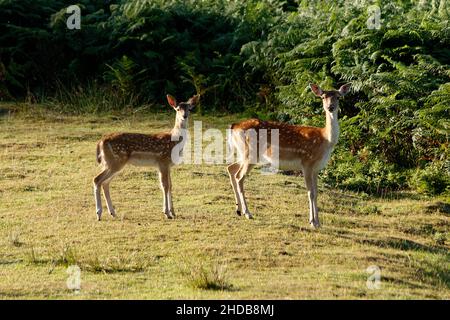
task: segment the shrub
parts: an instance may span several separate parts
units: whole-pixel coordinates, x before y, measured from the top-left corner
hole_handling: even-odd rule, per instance
[[[426,165],[424,169],[417,169],[410,179],[410,186],[420,192],[425,193],[431,195],[435,195],[450,191],[450,171],[449,164],[446,165],[442,162],[434,162]]]
[[[333,156],[330,164],[323,170],[322,175],[323,181],[329,185],[336,186],[340,188],[359,192],[359,191],[378,194],[401,189],[408,186],[407,181],[408,171],[401,170],[393,164],[388,165],[383,161],[378,158],[374,154],[362,152],[355,156],[347,151],[340,150]]]

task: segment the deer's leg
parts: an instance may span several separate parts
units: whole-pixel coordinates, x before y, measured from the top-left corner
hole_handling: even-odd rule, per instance
[[[238,193],[240,198],[242,209],[246,218],[250,219],[254,218],[248,209],[248,208],[245,196],[244,185],[245,176],[249,173],[248,172],[255,166],[248,161],[244,161],[241,166],[239,170],[236,175]]]
[[[163,211],[167,218],[171,219],[174,217],[171,215],[169,202],[170,201],[169,196],[170,178],[169,173],[169,169],[165,167],[161,167],[159,170],[159,175],[161,188],[163,192]]]
[[[96,208],[97,220],[101,220],[102,211],[102,207],[100,189],[104,182],[109,179],[112,174],[111,170],[109,169],[104,169],[100,174],[95,177],[93,181],[94,187],[94,193],[96,205]]]
[[[318,223],[315,218],[316,216],[316,209],[317,187],[317,174],[316,174],[309,170],[304,170],[304,175],[306,187],[308,192],[309,208],[309,222],[312,227],[318,227]]]
[[[110,178],[105,181],[104,182],[102,186],[103,187],[103,191],[107,207],[109,212],[112,217],[116,217],[116,213],[113,205],[112,202],[110,194],[110,188],[109,188],[111,180],[114,178],[115,174],[113,174]]]
[[[236,175],[239,170],[240,166],[241,166],[240,163],[236,162],[228,166],[227,169],[230,179],[233,191],[235,197],[236,211],[237,216],[241,216],[242,210],[240,199],[238,192],[237,186]]]
[[[169,168],[168,175],[169,190],[168,193],[168,202],[171,216],[174,218],[176,216],[174,211],[172,197],[172,184],[170,170]]]
[[[313,200],[314,208],[314,213],[313,211],[314,219],[314,226],[316,227],[320,227],[320,223],[319,219],[317,203],[318,189],[318,174],[319,173],[315,172],[313,174],[313,180],[314,196]]]

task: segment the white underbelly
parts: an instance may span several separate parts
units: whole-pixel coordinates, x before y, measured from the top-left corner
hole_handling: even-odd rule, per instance
[[[279,159],[278,162],[274,161],[275,160],[270,157],[266,155],[264,155],[264,163],[268,163],[273,167],[275,167],[280,170],[302,171],[303,167],[302,164],[301,159],[294,159],[290,160],[286,159]]]
[[[135,152],[133,153],[132,153],[128,161],[129,164],[136,166],[158,166],[160,156],[158,153],[144,152]]]
[[[316,168],[317,171],[321,170],[326,167],[327,164],[329,160],[331,155],[332,150],[331,147],[328,151],[327,150],[321,160],[317,163]]]

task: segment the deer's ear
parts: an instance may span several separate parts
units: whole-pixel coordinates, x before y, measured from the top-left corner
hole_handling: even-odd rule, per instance
[[[323,93],[323,91],[320,87],[315,84],[310,84],[310,87],[313,92],[316,96],[321,97]]]
[[[198,94],[196,95],[195,95],[189,99],[187,103],[190,105],[191,105],[191,110],[199,101],[200,95]]]
[[[170,106],[171,106],[175,109],[177,107],[177,103],[175,98],[172,96],[168,94],[166,97],[167,97],[167,100]]]
[[[339,94],[342,96],[346,95],[350,90],[351,85],[349,84],[344,84],[346,85],[342,85],[339,90]]]

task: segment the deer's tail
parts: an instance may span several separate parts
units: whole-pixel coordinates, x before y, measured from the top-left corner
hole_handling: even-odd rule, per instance
[[[99,165],[101,162],[101,153],[100,146],[101,142],[100,140],[97,144],[96,151],[96,160]]]
[[[233,134],[233,128],[234,124],[232,124],[228,127],[227,134],[227,141],[228,147],[230,151],[230,153],[234,152]]]
[[[239,161],[245,158],[245,153],[247,145],[245,132],[241,129],[235,127],[236,123],[229,126],[229,127],[227,140],[229,149],[229,160],[231,160],[234,156],[234,152],[236,149],[237,153],[237,160]]]

